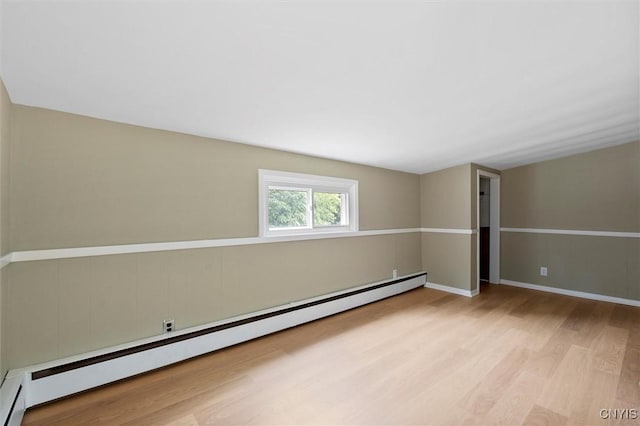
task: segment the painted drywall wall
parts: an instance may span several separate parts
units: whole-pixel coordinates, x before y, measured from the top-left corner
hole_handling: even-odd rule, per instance
[[[6,255],[9,251],[9,204],[8,200],[9,190],[9,156],[11,105],[10,99],[3,82],[0,79],[0,256]],[[5,268],[0,273],[0,377],[3,377],[7,369],[6,356],[6,335],[5,330],[6,326],[7,304],[8,300],[6,296],[8,282]]]
[[[499,175],[500,171],[471,163],[422,175],[420,182],[421,211],[422,227],[429,228],[475,231],[477,220],[477,196],[478,192],[477,177],[478,169]],[[477,286],[477,234],[461,234],[442,232],[427,232],[422,235],[422,249],[423,269],[429,273],[428,280],[434,283],[466,290],[475,290]]]
[[[455,229],[471,229],[471,218],[470,211],[471,207],[470,192],[470,163],[422,175],[420,181],[421,222],[423,227]]]
[[[13,251],[38,249],[233,237],[253,237],[258,235],[258,168],[264,168],[358,179],[361,230],[411,228],[420,228],[420,176],[110,122],[30,107],[14,106],[11,165],[11,243]],[[11,263],[8,268],[9,280],[7,334],[8,349],[7,362],[12,369],[159,334],[163,319],[174,318],[178,329],[222,319],[358,285],[391,278],[393,268],[403,275],[422,270],[421,233],[412,233],[174,251]]]
[[[638,232],[640,228],[640,142],[631,143],[572,156],[533,164],[503,171],[504,180],[502,190],[502,226],[518,228],[541,228]]]
[[[420,223],[419,200],[419,178],[415,175],[169,132],[127,125],[42,109],[15,105],[14,110],[14,134],[12,138],[11,209],[12,251],[48,248],[258,236],[258,168],[351,178],[359,181],[360,213],[360,230],[418,227]]]
[[[394,266],[403,274],[420,270],[420,237],[417,233],[353,238],[312,240],[298,242],[68,259],[18,263],[10,265],[11,301],[9,308],[9,363],[14,367],[55,359],[121,343],[160,333],[162,319],[173,318],[180,329],[266,308],[390,277]]]
[[[428,272],[428,282],[466,290],[471,290],[471,271],[475,264],[471,258],[471,251],[472,235],[437,233],[426,233],[422,235],[422,259],[423,269]]]
[[[471,165],[467,164],[422,175],[420,179],[421,223],[423,228],[431,228],[465,230],[471,230]],[[471,272],[472,266],[471,251],[472,235],[463,234],[426,232],[422,236],[422,268],[428,272],[428,280],[433,283],[467,290],[471,290]]]
[[[640,141],[619,146],[502,171],[502,226],[511,228],[563,229],[570,230],[640,232]],[[501,278],[509,280],[632,299],[640,301],[640,240],[636,238],[604,237],[501,232]],[[541,266],[548,267],[548,277],[542,277],[538,271]]]

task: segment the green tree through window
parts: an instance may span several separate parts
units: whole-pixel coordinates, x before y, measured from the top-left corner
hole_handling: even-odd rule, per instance
[[[349,233],[358,231],[358,181],[350,179],[259,169],[259,233],[261,237],[304,235],[309,234]]]
[[[341,194],[336,193],[314,192],[313,195],[314,206],[313,211],[313,217],[314,225],[319,226],[341,225],[342,219],[341,210],[342,200]]]
[[[304,190],[286,189],[269,189],[269,226],[273,228],[300,227],[306,227],[308,218],[308,192]],[[313,226],[325,226],[342,225],[342,194],[337,193],[317,192],[313,192]]]
[[[269,226],[274,228],[287,227],[302,227],[307,226],[307,199],[308,193],[305,191],[269,189]]]

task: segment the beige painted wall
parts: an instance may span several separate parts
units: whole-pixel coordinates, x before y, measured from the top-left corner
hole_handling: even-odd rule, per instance
[[[9,312],[9,365],[13,368],[68,356],[161,333],[163,319],[174,318],[178,329],[214,321],[391,277],[391,269],[398,268],[401,275],[421,271],[420,234],[403,234],[243,246],[17,263],[9,266],[11,285]]]
[[[640,141],[628,144],[502,171],[502,227],[640,232]],[[640,263],[640,240],[632,238],[532,234],[501,232],[501,278],[516,281],[625,298],[640,300],[640,275],[637,268]],[[541,277],[538,270],[542,266],[548,267],[548,277]]]
[[[502,278],[515,281],[636,300],[640,300],[640,240],[636,238],[619,238],[561,235],[515,233],[503,232],[501,236],[502,261],[501,266]],[[549,275],[545,278],[539,275],[539,266],[547,266]]]
[[[14,106],[11,166],[11,242],[13,251],[36,249],[181,240],[256,236],[258,232],[257,203],[257,169],[264,168],[351,178],[359,180],[360,229],[420,228],[419,176],[375,168],[109,122],[30,107]],[[15,368],[159,334],[163,319],[173,318],[180,329],[391,277],[394,268],[401,276],[422,270],[420,233],[263,244],[218,248],[13,263],[7,268],[10,282],[7,326],[8,366]]]
[[[471,163],[422,175],[420,181],[422,227],[429,228],[462,229],[468,230],[476,228],[477,218],[477,169],[500,175],[500,171]],[[442,233],[424,233],[422,239],[423,269],[429,273],[428,278],[430,282],[468,290],[475,289],[477,285],[477,235],[469,235]]]
[[[0,256],[6,255],[9,251],[9,205],[8,201],[9,189],[9,161],[10,125],[11,109],[12,105],[3,82],[0,79]],[[0,377],[3,377],[7,369],[6,354],[6,335],[5,330],[6,326],[7,304],[8,299],[6,295],[8,282],[5,267],[0,274]]]
[[[628,144],[515,168],[503,171],[502,194],[502,226],[520,228],[541,228],[640,232],[640,141]]]
[[[420,179],[420,194],[422,227],[435,228],[470,229],[471,225],[471,219],[470,215],[471,203],[469,196],[471,190],[470,185],[470,174],[471,170],[470,163],[422,175]]]
[[[15,106],[11,162],[11,246],[14,251],[50,248],[258,236],[258,169],[262,168],[350,178],[359,180],[360,226],[361,230],[420,227],[419,177],[415,175],[169,132],[127,125],[31,107]]]
[[[420,191],[422,228],[471,229],[471,164],[466,164],[422,175],[420,179]],[[471,289],[472,270],[471,245],[474,240],[472,235],[428,232],[422,234],[422,259],[423,269],[428,272],[428,278],[429,282],[467,290]]]
[[[474,264],[471,257],[471,245],[473,241],[472,235],[436,233],[424,233],[422,236],[422,267],[428,274],[428,281],[434,283],[438,284],[466,290],[471,290],[471,271]]]

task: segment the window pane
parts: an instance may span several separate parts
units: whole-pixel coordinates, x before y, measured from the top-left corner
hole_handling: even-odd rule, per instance
[[[313,218],[314,226],[323,226],[346,225],[346,216],[344,211],[346,203],[345,202],[345,194],[339,193],[315,192],[313,194]]]
[[[308,225],[307,221],[308,197],[308,192],[305,190],[295,190],[269,189],[268,209],[269,221],[269,228],[276,228],[307,227]]]
[[[358,182],[350,179],[266,170],[259,170],[259,236],[264,237],[315,234],[327,234],[341,232],[358,232]]]

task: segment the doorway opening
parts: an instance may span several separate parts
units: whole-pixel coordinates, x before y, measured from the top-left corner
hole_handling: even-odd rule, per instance
[[[481,291],[482,287],[491,283],[495,284],[499,283],[500,237],[500,175],[481,170],[477,170],[477,177],[477,244],[476,250],[477,258],[477,292]]]

